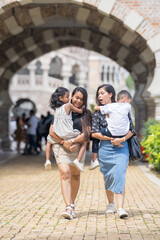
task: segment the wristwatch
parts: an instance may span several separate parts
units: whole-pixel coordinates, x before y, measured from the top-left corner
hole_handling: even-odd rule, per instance
[[[74,143],[74,139],[70,139],[72,143]]]

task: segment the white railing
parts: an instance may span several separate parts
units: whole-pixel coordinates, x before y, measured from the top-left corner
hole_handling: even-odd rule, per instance
[[[35,75],[34,78],[34,84],[32,79],[32,83],[29,81],[31,81],[29,75],[15,75],[17,76],[13,77],[12,82],[10,86],[10,90],[12,91],[16,90],[17,91],[26,91],[30,90],[35,91],[44,91],[53,92],[56,88],[61,87],[64,85],[64,81],[56,78],[50,77],[49,76],[44,80],[42,76],[38,75]],[[69,84],[69,90],[72,91],[76,86],[77,85],[71,84]],[[45,82],[43,81],[47,81]]]

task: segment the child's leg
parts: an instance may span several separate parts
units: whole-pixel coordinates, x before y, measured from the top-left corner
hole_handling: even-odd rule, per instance
[[[51,143],[47,141],[46,148],[46,161],[49,160],[50,160],[51,153],[52,145]]]
[[[98,139],[93,138],[92,143],[92,151],[93,163],[95,161],[98,155],[99,145],[100,140]]]
[[[80,147],[77,158],[79,162],[80,162],[86,149],[88,141],[84,141],[80,146]]]
[[[51,142],[47,141],[46,146],[46,160],[44,166],[45,166],[45,170],[49,170],[47,171],[51,170],[51,163],[50,158],[51,154],[52,144]]]
[[[102,128],[100,131],[102,135],[110,137],[112,137],[112,135],[108,128]]]
[[[102,135],[110,137],[113,137],[111,133],[108,128],[102,128],[100,131]],[[120,144],[116,146],[120,147],[124,147],[123,146],[122,144]]]

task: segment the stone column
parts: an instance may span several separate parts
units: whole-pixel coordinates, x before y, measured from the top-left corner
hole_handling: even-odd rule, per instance
[[[29,76],[30,84],[29,84],[32,89],[34,89],[36,85],[35,73],[36,67],[37,66],[32,65],[30,66],[29,66],[28,70],[29,68]]]
[[[160,50],[156,51],[155,53],[156,63],[156,67],[154,71],[154,76],[148,89],[148,91],[149,91],[152,98],[155,104],[155,118],[156,120],[160,120],[160,86],[159,88],[160,80]],[[160,45],[159,48],[160,49]]]
[[[154,118],[155,116],[155,107],[156,105],[154,100],[151,96],[150,91],[149,93],[148,88],[151,83],[153,79],[152,75],[149,75],[147,78],[147,83],[144,90],[142,94],[142,97],[146,104],[147,110],[147,121],[150,118]]]
[[[144,125],[144,123],[147,119],[147,113],[146,104],[144,100],[142,98],[142,94],[144,90],[145,86],[145,84],[141,83],[136,85],[136,91],[133,99],[133,103],[132,103],[134,107],[135,111],[135,125],[137,133],[141,133],[140,132]]]
[[[160,120],[160,97],[155,98],[157,97],[154,98],[155,106],[155,118],[156,120]]]
[[[0,130],[1,128],[0,133],[1,150],[5,151],[9,151],[10,149],[9,131],[9,110],[12,104],[12,103],[7,90],[3,90],[1,91],[0,92]]]
[[[42,68],[43,73],[42,74],[42,80],[44,89],[48,88],[49,87],[48,83],[48,79],[49,67],[48,65],[43,65]]]
[[[87,85],[88,82],[87,79],[87,73],[83,71],[81,71],[78,75],[78,82],[80,87],[87,88],[88,83]]]
[[[69,66],[63,65],[62,71],[63,83],[63,87],[67,88],[68,90],[69,88],[69,79],[72,75],[71,68]]]

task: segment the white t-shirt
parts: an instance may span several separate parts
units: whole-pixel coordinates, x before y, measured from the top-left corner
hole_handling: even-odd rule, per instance
[[[131,113],[131,105],[128,103],[119,103],[119,102],[117,103],[107,104],[103,106],[100,106],[100,110],[102,114],[109,114],[109,118],[107,118],[108,127],[107,127],[113,136],[122,136],[127,134],[129,130],[130,122],[129,123],[128,113],[132,114]]]
[[[38,121],[37,117],[33,115],[34,116],[31,116],[28,122],[28,123],[30,126],[29,128],[28,126],[27,133],[27,134],[34,135],[36,135],[37,125],[38,127]]]

